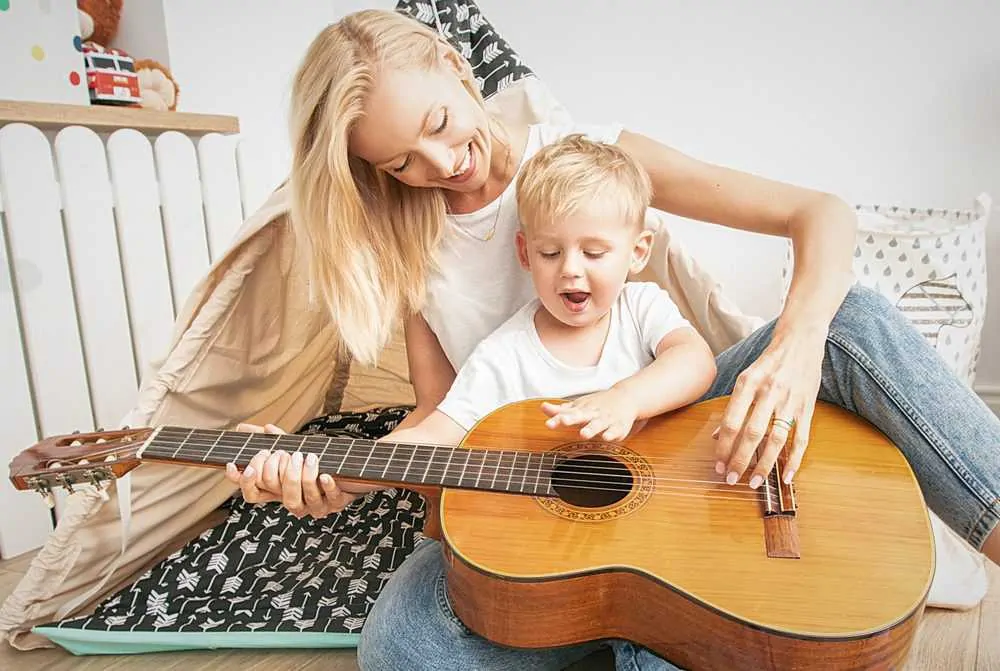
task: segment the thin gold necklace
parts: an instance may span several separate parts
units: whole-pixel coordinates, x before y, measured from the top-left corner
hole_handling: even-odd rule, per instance
[[[467,229],[462,229],[469,237],[482,242],[489,242],[494,237],[498,223],[500,213],[502,209],[503,200],[506,190],[506,186],[501,192],[500,196],[497,203],[497,208],[491,228],[484,237],[477,236]],[[507,170],[509,166],[511,146],[508,142],[505,157],[503,178],[505,178]]]

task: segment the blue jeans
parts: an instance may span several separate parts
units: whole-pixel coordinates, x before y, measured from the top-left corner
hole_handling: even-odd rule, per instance
[[[861,415],[884,433],[905,453],[918,479],[928,505],[942,520],[978,549],[1000,520],[1000,421],[970,389],[948,370],[942,359],[885,298],[874,292],[857,286],[850,291],[829,329],[819,397]],[[470,632],[454,615],[445,592],[444,567],[438,542],[425,541],[403,562],[376,601],[363,628],[357,657],[363,671],[433,670],[559,670],[604,645],[613,647],[618,671],[662,671],[678,668],[644,649],[623,641],[597,642],[549,650],[518,650],[495,645]],[[763,327],[717,357],[718,376],[704,399],[730,394],[739,374],[758,358],[771,339],[773,323]]]

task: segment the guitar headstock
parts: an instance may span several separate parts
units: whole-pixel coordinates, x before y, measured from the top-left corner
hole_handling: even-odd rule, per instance
[[[10,479],[16,489],[37,491],[51,503],[52,489],[64,488],[72,493],[75,485],[92,485],[101,491],[103,482],[119,478],[140,464],[136,454],[153,431],[149,428],[127,429],[79,433],[50,437],[22,451],[9,464]]]

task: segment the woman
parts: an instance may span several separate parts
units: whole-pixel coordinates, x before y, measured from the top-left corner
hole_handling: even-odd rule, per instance
[[[727,482],[757,485],[782,449],[789,450],[790,477],[802,459],[817,396],[863,415],[901,446],[923,485],[930,507],[971,544],[999,562],[1000,422],[948,369],[918,333],[880,295],[852,286],[851,257],[855,231],[855,213],[838,198],[698,162],[639,134],[612,127],[502,127],[488,116],[467,62],[433,31],[395,12],[366,11],[353,14],[324,30],[313,42],[296,77],[293,94],[293,221],[305,251],[313,286],[341,329],[345,343],[359,360],[369,362],[389,338],[394,315],[403,313],[416,408],[400,427],[411,425],[437,406],[472,347],[531,297],[530,277],[517,268],[513,243],[517,222],[512,183],[520,164],[541,146],[568,132],[582,132],[620,145],[643,165],[653,182],[654,207],[694,219],[791,238],[797,259],[788,299],[779,318],[717,357],[718,377],[707,397],[733,394],[718,430],[717,470]],[[435,668],[437,660],[455,660],[459,668],[560,668],[593,649],[593,645],[538,651],[501,649],[470,633],[452,613],[443,588],[443,563],[438,543],[426,542],[405,561],[381,594],[363,629],[358,659],[364,669]],[[320,517],[346,507],[364,487],[342,488],[327,475],[318,478],[316,463],[261,453],[240,476],[233,467],[228,474],[251,502],[280,500],[294,513]],[[675,668],[630,643],[614,642],[616,657],[624,668]],[[761,460],[749,470],[750,455],[762,438],[767,442]]]

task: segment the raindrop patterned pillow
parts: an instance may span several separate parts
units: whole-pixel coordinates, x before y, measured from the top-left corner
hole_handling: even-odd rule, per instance
[[[986,231],[991,203],[988,194],[978,196],[974,208],[967,210],[924,209],[874,205],[856,207],[859,225],[853,263],[854,272],[858,282],[885,295],[942,356],[949,367],[971,387],[974,383],[987,300]],[[789,245],[783,274],[784,289],[787,294],[792,265],[791,245]]]

